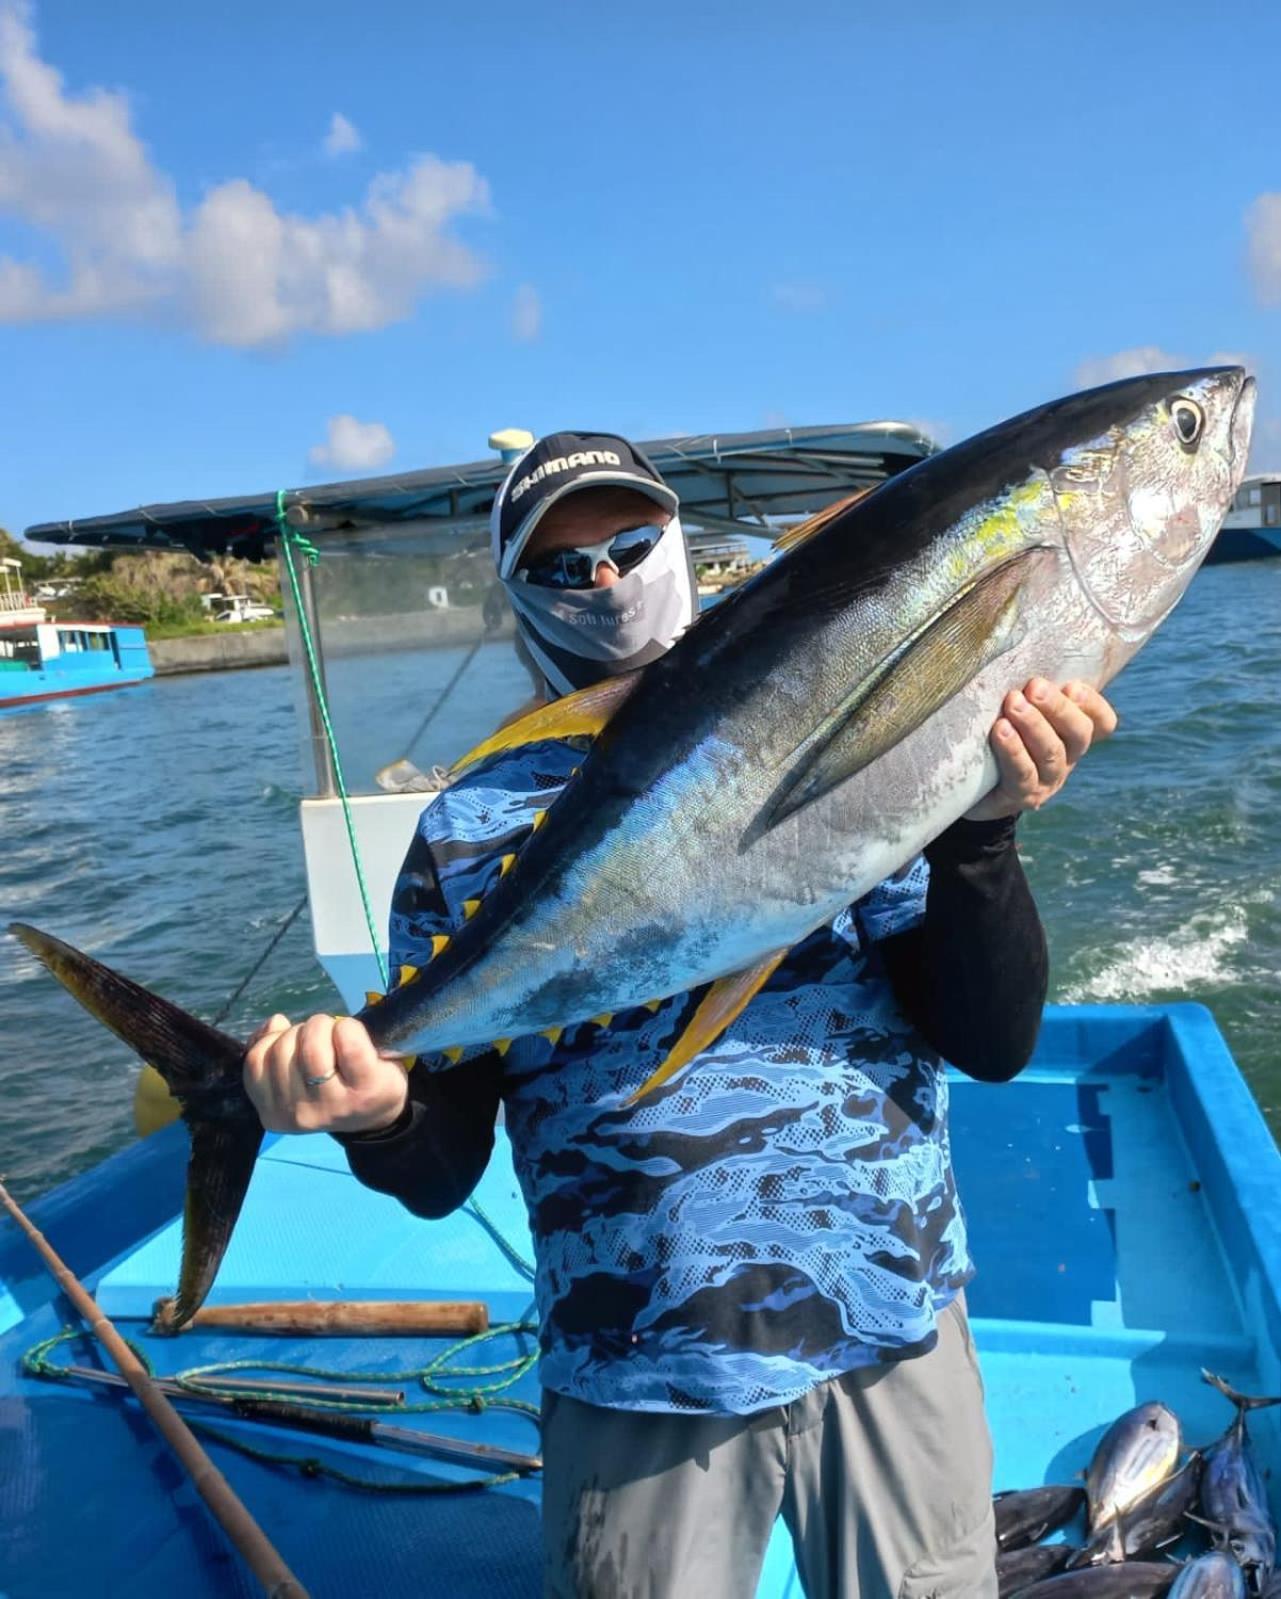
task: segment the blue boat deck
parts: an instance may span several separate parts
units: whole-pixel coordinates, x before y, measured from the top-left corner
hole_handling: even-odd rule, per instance
[[[1211,1019],[1198,1006],[1161,1009],[1084,1007],[1050,1011],[1033,1067],[1009,1087],[955,1080],[951,1107],[955,1160],[980,1273],[968,1292],[996,1445],[997,1488],[1074,1478],[1109,1421],[1138,1400],[1160,1397],[1181,1415],[1190,1442],[1208,1442],[1228,1425],[1230,1408],[1198,1378],[1204,1364],[1250,1392],[1279,1390],[1280,1156]],[[20,1376],[16,1363],[65,1313],[28,1246],[7,1223],[0,1230],[0,1351],[0,1591],[12,1598],[76,1591],[203,1595],[252,1593],[254,1586],[132,1401]],[[529,1280],[473,1215],[424,1224],[353,1181],[329,1139],[277,1139],[264,1154],[211,1302],[266,1298],[486,1298],[494,1322],[521,1320],[530,1308]],[[312,1594],[536,1595],[539,1591],[536,1480],[471,1492],[366,1493],[212,1445],[217,1462]],[[162,1373],[235,1358],[396,1375],[425,1365],[453,1340],[280,1339],[187,1333],[175,1340],[146,1336],[140,1320],[176,1281],[178,1226],[173,1214],[185,1159],[185,1136],[175,1127],[130,1150],[32,1208],[38,1224]],[[241,1424],[237,1435],[270,1452],[320,1458],[358,1476],[444,1486],[467,1474],[435,1462]],[[537,1436],[527,1416],[492,1408],[404,1418],[435,1430],[531,1452]],[[485,1213],[527,1258],[528,1230],[503,1142],[477,1196]],[[799,1599],[786,1539],[779,1529],[759,1591],[770,1599]],[[1261,1411],[1250,1423],[1265,1467],[1281,1468],[1276,1414]],[[527,1334],[504,1334],[461,1358],[486,1365],[529,1350]],[[536,1403],[536,1377],[527,1373],[509,1394]]]

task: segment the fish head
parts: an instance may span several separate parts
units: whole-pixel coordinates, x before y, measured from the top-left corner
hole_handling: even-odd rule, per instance
[[[1273,1571],[1276,1555],[1276,1539],[1274,1529],[1264,1516],[1244,1513],[1233,1519],[1233,1525],[1214,1529],[1214,1540],[1217,1550],[1231,1559],[1244,1575],[1244,1593],[1259,1594]]]
[[[1239,367],[1224,367],[1127,379],[1061,402],[1066,422],[1074,410],[1092,435],[1065,447],[1058,462],[1048,467],[1064,539],[1079,584],[1111,629],[1129,642],[1141,642],[1177,602],[1213,542],[1245,472],[1253,418],[1256,384]]]

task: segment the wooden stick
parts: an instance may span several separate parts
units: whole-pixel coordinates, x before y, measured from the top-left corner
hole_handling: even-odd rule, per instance
[[[214,1516],[255,1575],[269,1599],[308,1599],[307,1592],[169,1402],[90,1295],[14,1200],[0,1180],[0,1202],[27,1235],[52,1276],[105,1349],[167,1443],[178,1458]]]
[[[288,1336],[468,1336],[488,1331],[488,1307],[482,1302],[388,1301],[305,1301],[261,1302],[205,1306],[196,1311],[185,1326],[206,1331],[218,1330]],[[156,1325],[164,1326],[171,1321],[172,1299],[160,1299],[155,1304]]]

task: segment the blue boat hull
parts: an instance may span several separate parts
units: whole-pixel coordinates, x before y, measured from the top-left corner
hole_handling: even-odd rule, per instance
[[[8,663],[0,662],[0,684],[0,713],[28,708],[56,699],[83,696],[135,685],[155,675],[142,628],[122,625],[96,635],[107,640],[107,646],[58,654],[39,666],[14,669]],[[73,629],[76,624],[65,624],[66,628]]]
[[[999,1489],[1074,1479],[1109,1421],[1139,1400],[1160,1398],[1180,1413],[1189,1443],[1209,1442],[1230,1420],[1229,1406],[1198,1378],[1203,1364],[1255,1393],[1281,1389],[1281,1157],[1208,1012],[1189,1006],[1050,1008],[1033,1065],[1011,1086],[954,1081],[951,1117],[956,1169],[980,1272],[968,1296],[986,1383]],[[12,1596],[100,1590],[188,1597],[252,1593],[252,1583],[131,1403],[22,1377],[17,1358],[66,1316],[24,1240],[0,1223],[0,1524],[20,1532],[6,1543],[0,1588]],[[507,1148],[502,1136],[478,1196],[486,1216],[515,1248],[512,1256],[471,1213],[427,1224],[355,1183],[330,1139],[277,1139],[265,1151],[212,1299],[485,1297],[495,1320],[519,1319],[529,1312],[530,1285],[518,1262],[530,1244]],[[313,1595],[538,1595],[537,1484],[532,1481],[470,1493],[362,1493],[213,1445],[217,1461]],[[32,1211],[57,1248],[95,1287],[102,1305],[165,1372],[235,1357],[400,1374],[444,1349],[442,1341],[149,1338],[138,1320],[174,1281],[186,1138],[173,1127],[46,1196]],[[390,1461],[358,1446],[242,1429],[239,1435],[276,1454],[320,1457],[357,1475],[442,1484],[462,1474],[424,1461]],[[522,1415],[490,1410],[427,1417],[429,1427],[530,1450],[535,1433]],[[801,1599],[785,1534],[778,1528],[759,1591],[761,1599]],[[1249,1422],[1263,1469],[1281,1473],[1281,1437],[1275,1412],[1261,1411]],[[506,1334],[465,1361],[495,1362],[530,1346],[527,1335]],[[512,1392],[537,1400],[532,1371]]]

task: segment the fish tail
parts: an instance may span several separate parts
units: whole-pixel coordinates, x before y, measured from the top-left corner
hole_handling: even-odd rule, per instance
[[[196,1100],[214,1090],[225,1096],[227,1088],[239,1083],[246,1046],[57,938],[25,923],[10,923],[8,931],[20,940],[91,1014],[162,1075],[170,1091],[182,1100]]]
[[[26,924],[12,923],[9,928],[84,1007],[159,1073],[178,1102],[191,1136],[180,1277],[177,1295],[163,1330],[176,1331],[192,1316],[209,1290],[240,1212],[264,1131],[242,1084],[244,1045],[55,937]]]
[[[1233,1388],[1221,1377],[1204,1368],[1201,1374],[1203,1380],[1213,1387],[1242,1412],[1281,1404],[1281,1396],[1252,1396],[1243,1394]]]

